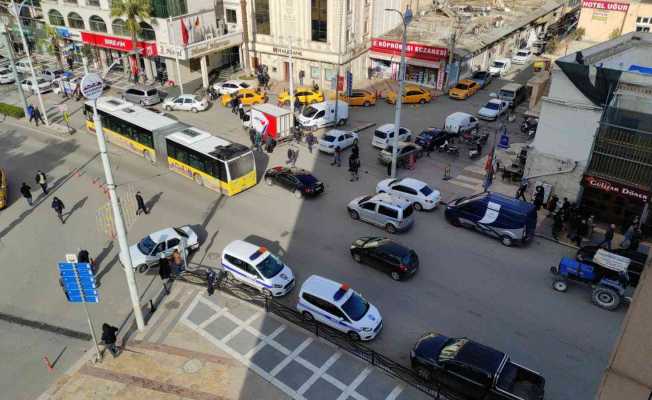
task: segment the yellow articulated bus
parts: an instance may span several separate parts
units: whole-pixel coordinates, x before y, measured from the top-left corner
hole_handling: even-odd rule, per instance
[[[114,97],[102,97],[96,102],[104,133],[110,142],[142,156],[149,161],[156,163],[193,180],[200,185],[221,193],[231,196],[256,185],[257,181],[254,155],[252,151],[244,145],[233,143],[150,110]],[[91,133],[95,133],[95,125],[93,119],[92,102],[85,103],[86,125]]]

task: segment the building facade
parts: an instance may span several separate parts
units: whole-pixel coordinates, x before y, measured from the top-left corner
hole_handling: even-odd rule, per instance
[[[636,31],[641,32],[649,32],[652,27],[652,2],[645,0],[611,0],[607,1],[597,0],[583,0],[581,4],[581,12],[578,26],[585,30],[584,40],[599,42],[608,40],[612,37],[623,34]]]

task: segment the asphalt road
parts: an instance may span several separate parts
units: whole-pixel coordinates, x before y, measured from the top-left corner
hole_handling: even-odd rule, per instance
[[[109,148],[116,178],[123,192],[137,188],[152,202],[152,214],[129,221],[131,244],[149,232],[171,225],[192,224],[200,233],[203,245],[193,258],[192,265],[217,266],[221,249],[232,240],[244,238],[263,245],[283,257],[294,270],[299,282],[316,273],[351,285],[379,308],[385,322],[383,332],[369,346],[404,363],[416,338],[426,331],[469,337],[511,354],[515,361],[541,372],[547,379],[547,399],[592,399],[626,310],[607,312],[591,305],[589,289],[577,287],[562,295],[552,291],[548,268],[571,250],[539,238],[525,248],[505,248],[497,241],[474,232],[450,226],[443,219],[443,210],[418,214],[414,229],[395,238],[419,252],[422,268],[411,281],[398,282],[352,261],[347,248],[358,236],[384,234],[378,228],[349,219],[345,206],[354,196],[371,192],[386,172],[376,161],[376,151],[371,148],[371,130],[361,132],[362,180],[349,183],[346,168],[331,167],[329,156],[308,154],[302,146],[298,166],[310,169],[327,184],[326,193],[318,199],[301,201],[279,188],[260,185],[233,198],[224,198],[174,174],[146,164],[143,160],[113,146]],[[107,200],[95,182],[103,176],[93,137],[82,132],[63,142],[25,129],[15,129],[5,124],[0,125],[0,163],[9,172],[11,206],[0,214],[0,257],[13,261],[7,265],[0,286],[0,313],[88,333],[84,315],[80,307],[66,303],[56,280],[56,262],[83,246],[100,260],[101,304],[90,307],[96,324],[106,321],[118,326],[126,317],[130,307],[116,248],[97,228],[97,219]],[[48,373],[40,359],[46,350],[52,361],[62,351],[57,370],[62,371],[89,347],[89,341],[0,321],[0,353],[11,355],[13,362],[0,365],[0,386],[9,388],[8,398],[34,398],[59,372]],[[404,125],[416,132],[427,126],[441,126],[446,115],[458,110],[475,112],[499,83],[464,102],[440,98],[429,105],[404,108]],[[55,192],[73,212],[65,225],[60,225],[49,206],[50,196],[30,211],[17,191],[21,181],[27,181],[38,194],[34,178],[37,167],[43,169],[59,187]],[[419,161],[415,171],[400,171],[400,176],[417,176],[443,191],[444,199],[469,192],[440,181],[444,165],[452,163],[454,174],[470,162],[462,155],[455,160],[444,154],[434,154],[432,159]],[[244,143],[248,142],[235,117],[227,110],[213,105],[209,111],[195,115],[177,112],[178,118],[217,133],[217,122],[223,135]],[[393,108],[381,102],[375,108],[351,110],[350,126],[391,122]],[[139,289],[146,290],[145,300],[161,287],[157,275],[138,275]],[[285,162],[285,147],[271,155],[258,157],[259,170]],[[18,336],[35,344],[15,351]],[[293,306],[297,290],[282,300]],[[30,330],[29,336],[20,334],[22,328]],[[71,170],[79,168],[81,173],[69,175]],[[516,133],[512,140],[524,139]]]

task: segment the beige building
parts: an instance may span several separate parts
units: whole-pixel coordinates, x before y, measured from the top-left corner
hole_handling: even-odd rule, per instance
[[[614,35],[621,35],[634,31],[649,32],[652,25],[652,2],[645,0],[634,1],[622,0],[611,0],[607,1],[597,0],[583,0],[581,6],[581,12],[578,27],[585,30],[584,40],[596,42],[600,42],[608,40]]]

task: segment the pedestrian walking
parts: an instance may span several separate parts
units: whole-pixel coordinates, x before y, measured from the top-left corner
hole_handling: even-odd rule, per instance
[[[23,181],[20,190],[21,193],[26,200],[29,206],[32,206],[33,204],[31,191],[31,187],[24,182]]]
[[[334,151],[333,155],[333,160],[331,164],[332,166],[334,165],[338,165],[336,166],[341,167],[341,150],[339,146],[337,146]]]
[[[44,195],[48,195],[47,184],[47,178],[45,174],[40,170],[38,170],[35,179],[36,183],[40,185],[42,189]]]
[[[45,123],[42,117],[42,115],[39,109],[38,108],[34,108],[33,115],[37,128],[39,124],[39,121],[44,124]]]
[[[288,159],[285,164],[289,164],[292,168],[296,166],[296,162],[298,158],[299,152],[299,150],[291,147],[287,149],[287,155]]]
[[[637,226],[632,234],[628,248],[628,250],[633,251],[638,251],[642,234],[641,228]]]
[[[174,269],[175,275],[178,275],[185,270],[184,261],[179,250],[180,249],[175,249],[172,254],[172,262]]]
[[[305,71],[304,70],[300,70],[298,75],[299,77],[300,86],[303,86],[304,79],[305,75]]]
[[[525,197],[525,193],[527,189],[528,184],[526,180],[523,180],[519,186],[519,187],[517,190],[515,197],[517,199],[522,199],[523,201],[527,201]]]
[[[349,157],[349,170],[351,174],[350,182],[351,180],[351,182],[360,180],[359,179],[359,177],[358,173],[360,165],[360,158],[353,154]]]
[[[359,158],[359,148],[357,143],[354,143],[351,148],[351,153],[354,157]]]
[[[629,248],[632,237],[636,228],[636,225],[632,224],[627,228],[627,229],[624,234],[624,236],[622,242],[620,243],[620,247],[623,248]]]
[[[563,221],[560,213],[556,214],[555,214],[553,218],[552,235],[555,240],[559,240],[559,234],[561,231],[563,227]]]
[[[65,224],[65,221],[63,217],[63,210],[65,209],[65,205],[64,204],[59,198],[55,196],[52,201],[51,206],[57,215],[62,224]]]
[[[238,113],[240,120],[244,120],[244,118],[245,112],[243,103],[240,101],[239,100],[238,109]]]
[[[249,130],[249,135],[250,141],[252,145],[252,149],[254,149],[256,146],[256,133],[255,129],[251,128]]]
[[[101,341],[105,344],[105,349],[109,350],[114,358],[118,355],[119,350],[116,344],[117,340],[117,333],[119,329],[106,323],[103,323],[102,328],[102,332]]]
[[[586,221],[587,227],[586,239],[590,242],[592,242],[593,235],[595,226],[595,217],[592,213]]]
[[[587,233],[587,221],[584,219],[579,219],[579,224],[578,222],[577,229],[575,239],[575,241],[578,247],[581,247],[581,244],[583,240]]]
[[[392,175],[392,162],[389,162],[387,165],[387,176],[391,177]]]
[[[534,202],[533,202],[538,212],[540,210],[543,204],[544,200],[544,188],[540,185],[535,188]]]
[[[30,124],[33,121],[34,117],[34,106],[31,104],[30,103],[27,107],[27,112],[29,119]]]
[[[160,255],[158,266],[159,266],[158,271],[160,277],[163,283],[163,287],[165,292],[169,295],[170,293],[168,286],[171,279],[171,270],[170,263],[168,259],[163,252]]]
[[[559,199],[557,195],[552,195],[546,205],[546,209],[550,212],[551,215],[554,214],[557,207],[557,202],[558,204]]]
[[[70,71],[72,72],[74,65],[74,61],[73,57],[69,56],[67,58],[67,63]]]
[[[262,152],[262,146],[261,148],[262,140],[262,134],[256,130],[254,130],[254,136],[255,136],[254,140],[254,144],[256,151],[261,152]]]
[[[149,211],[146,206],[143,198],[140,191],[138,191],[135,196],[136,197],[137,205],[137,210],[136,214],[138,215],[142,212],[143,212],[148,215]]]
[[[300,102],[298,97],[295,97],[294,104],[293,102],[294,111],[296,112],[300,111],[301,107],[301,102]]]
[[[612,248],[612,242],[615,232],[616,227],[615,224],[610,224],[605,232],[603,239],[598,245],[601,249],[604,245],[610,252]]]
[[[237,111],[238,103],[237,97],[234,96],[230,101],[231,111],[234,115]]]
[[[313,147],[317,140],[312,132],[313,131],[309,131],[306,137],[306,141],[308,149],[310,154],[312,154],[312,151]]]
[[[570,218],[571,205],[567,198],[564,198],[563,201],[560,211],[562,218],[564,222],[568,222]]]

